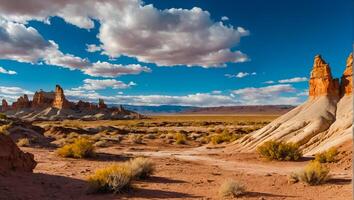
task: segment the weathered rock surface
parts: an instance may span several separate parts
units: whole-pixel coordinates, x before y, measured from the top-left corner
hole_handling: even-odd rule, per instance
[[[314,63],[309,84],[309,98],[306,102],[280,117],[261,129],[251,133],[248,137],[242,138],[235,142],[235,146],[229,147],[241,151],[254,151],[260,145],[267,141],[272,140],[291,142],[298,143],[301,147],[306,155],[311,155],[334,146],[337,146],[352,139],[353,109],[353,98],[351,94],[352,88],[351,79],[352,69],[352,55],[348,59],[346,69],[342,78],[341,86],[339,86],[338,78],[333,80],[329,66],[320,56],[315,56]],[[344,98],[340,96],[342,87],[345,95]]]
[[[107,107],[107,105],[105,104],[103,99],[99,99],[98,108],[101,109],[106,109]]]
[[[352,80],[353,73],[352,69],[353,65],[353,54],[351,53],[348,58],[346,64],[346,68],[344,72],[342,77],[341,78],[341,94],[344,95],[351,95],[352,93],[352,84],[353,78]]]
[[[41,90],[42,91],[36,92],[34,94],[31,107],[36,109],[37,108],[43,108],[51,106],[54,99],[54,93],[52,92],[45,92]]]
[[[68,100],[65,97],[63,89],[58,85],[56,85],[55,93],[54,98],[52,105],[52,107],[59,109],[65,109],[70,108],[70,104]]]
[[[36,162],[34,161],[34,157],[33,155],[29,153],[25,153],[19,149],[15,143],[14,143],[10,137],[3,134],[0,134],[0,173],[5,173],[11,171],[15,171],[32,172],[36,165]]]
[[[339,80],[337,79],[333,79],[332,77],[330,68],[328,64],[324,61],[320,55],[317,55],[314,60],[314,62],[309,83],[310,84],[309,89],[309,96],[312,97],[324,96],[328,95],[333,96],[338,96],[339,94]]]
[[[12,104],[12,108],[14,109],[18,109],[16,110],[20,109],[29,108],[31,104],[29,100],[27,95],[26,94],[22,96],[17,99],[17,101]]]
[[[4,112],[8,110],[9,108],[9,106],[6,100],[4,98],[2,101],[1,111]]]

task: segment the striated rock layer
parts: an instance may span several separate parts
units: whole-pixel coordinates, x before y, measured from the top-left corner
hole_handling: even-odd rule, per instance
[[[0,155],[0,173],[5,173],[11,171],[15,171],[32,172],[36,165],[33,154],[27,153],[22,152],[13,141],[10,137],[3,134],[0,134],[0,144],[1,148]]]
[[[306,154],[304,155],[311,155],[329,148],[333,146],[337,146],[347,141],[352,139],[353,109],[352,84],[352,53],[347,60],[347,65],[342,77],[340,85],[337,79],[333,79],[331,73],[329,65],[319,56],[315,57],[310,79],[309,82],[309,98],[306,102],[280,117],[261,129],[250,134],[249,137],[245,137],[238,140],[232,148],[243,151],[254,151],[260,145],[267,141],[272,140],[291,142],[298,143]]]

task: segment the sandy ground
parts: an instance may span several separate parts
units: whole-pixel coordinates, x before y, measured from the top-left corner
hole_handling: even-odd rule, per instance
[[[221,184],[227,179],[235,179],[246,186],[247,192],[241,199],[257,199],[276,200],[280,199],[305,200],[324,200],[329,199],[344,200],[351,199],[352,195],[351,182],[351,171],[338,169],[332,172],[333,176],[329,182],[320,186],[308,186],[301,183],[292,184],[288,182],[287,174],[300,169],[309,161],[305,159],[298,162],[270,162],[259,159],[257,155],[251,153],[247,154],[227,154],[222,152],[223,148],[210,149],[203,147],[194,148],[184,147],[176,148],[146,145],[137,145],[133,148],[122,145],[99,149],[98,157],[88,160],[70,159],[58,157],[52,149],[21,148],[25,151],[33,153],[38,164],[33,174],[8,174],[0,178],[0,199],[8,200],[17,199],[21,200],[54,199],[103,199],[107,200],[112,199],[219,199],[218,190]],[[152,158],[156,164],[156,172],[153,177],[145,181],[133,182],[134,188],[124,194],[86,194],[86,184],[85,180],[90,173],[97,169],[115,162],[122,162],[138,155],[144,155]]]

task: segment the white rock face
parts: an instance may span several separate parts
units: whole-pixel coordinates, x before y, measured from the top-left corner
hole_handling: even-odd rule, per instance
[[[352,140],[353,136],[353,97],[351,93],[338,91],[341,88],[347,88],[347,91],[351,91],[351,85],[346,82],[342,82],[347,87],[329,87],[336,84],[337,79],[332,79],[330,72],[329,66],[323,61],[321,57],[316,56],[312,73],[311,73],[309,98],[306,102],[280,117],[261,129],[252,133],[247,137],[242,138],[235,142],[234,149],[246,152],[255,151],[257,147],[267,141],[273,140],[280,141],[291,142],[299,144],[305,155],[312,155],[332,147],[340,145],[347,141]],[[344,74],[352,73],[347,67]],[[321,91],[316,93],[312,91]],[[352,58],[351,54],[348,58]],[[324,72],[322,76],[320,72]]]

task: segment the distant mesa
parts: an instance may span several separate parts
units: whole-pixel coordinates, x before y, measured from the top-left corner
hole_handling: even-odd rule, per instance
[[[348,58],[344,72],[340,80],[332,77],[330,67],[323,59],[320,55],[315,56],[310,78],[309,83],[309,99],[304,103],[278,118],[266,126],[250,134],[249,137],[242,138],[236,142],[231,148],[245,152],[249,151],[253,151],[260,145],[267,141],[274,140],[298,143],[307,156],[344,143],[352,140],[353,116],[352,74],[353,56],[351,53]]]
[[[99,99],[98,105],[89,102],[79,101],[77,103],[68,101],[65,96],[64,91],[59,85],[56,85],[54,92],[46,92],[41,90],[35,93],[31,102],[26,94],[20,97],[10,106],[4,98],[2,101],[1,111],[11,117],[19,118],[25,120],[51,120],[74,119],[94,120],[101,119],[130,119],[141,118],[142,116],[135,112],[124,109],[122,106],[108,108],[103,99]]]

